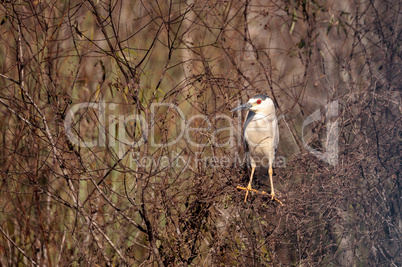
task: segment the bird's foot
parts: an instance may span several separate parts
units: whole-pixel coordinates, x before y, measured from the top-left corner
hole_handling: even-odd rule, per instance
[[[258,190],[252,189],[250,185],[250,188],[249,186],[245,187],[237,186],[237,189],[245,190],[254,192],[258,193]]]
[[[251,191],[257,193],[259,193],[263,195],[267,195],[271,197],[271,200],[275,200],[277,202],[282,206],[283,206],[283,204],[276,196],[275,198],[275,194],[270,194],[264,191],[259,191],[251,188],[251,186],[244,187],[238,186],[237,185],[237,189],[246,190],[245,202],[246,202],[248,194]]]
[[[275,197],[275,193],[271,193],[270,196],[271,196],[271,200],[275,200],[276,201],[282,206],[283,206],[282,202],[277,198]],[[263,190],[263,194],[267,194],[270,195],[264,191]]]
[[[250,191],[258,193],[258,191],[254,189],[252,189],[251,185],[248,185],[246,188],[244,187],[237,186],[237,189],[246,190],[246,193],[244,201],[245,203],[247,200],[247,198]]]

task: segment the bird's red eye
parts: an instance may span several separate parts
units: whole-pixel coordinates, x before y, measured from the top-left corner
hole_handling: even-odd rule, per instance
[[[262,101],[259,99],[255,102],[258,104],[261,104]]]

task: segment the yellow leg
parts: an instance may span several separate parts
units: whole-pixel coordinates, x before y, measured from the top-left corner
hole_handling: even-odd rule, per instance
[[[246,202],[249,191],[253,190],[251,186],[252,185],[252,181],[255,169],[255,167],[252,167],[252,169],[249,183],[247,187],[246,193],[245,197],[244,202]]]
[[[261,190],[260,192],[254,189],[252,189],[251,184],[252,186],[252,181],[255,169],[255,167],[252,167],[252,169],[249,183],[247,187],[246,188],[244,187],[237,186],[237,188],[242,190],[246,190],[246,194],[244,202],[246,203],[249,192],[252,191],[256,193],[261,193],[262,195],[267,194],[269,194]],[[282,202],[278,199],[275,196],[272,177],[273,173],[272,166],[270,166],[268,172],[270,177],[271,191],[271,199],[276,201],[282,206],[283,206]]]
[[[270,165],[268,173],[269,173],[271,188],[271,199],[274,199],[275,194],[274,190],[273,181],[272,175],[273,175],[272,165]]]
[[[272,200],[276,200],[281,206],[283,206],[282,202],[278,199],[275,196],[274,188],[273,184],[273,180],[272,176],[273,174],[272,165],[271,163],[268,171],[270,179],[271,189],[271,198]]]

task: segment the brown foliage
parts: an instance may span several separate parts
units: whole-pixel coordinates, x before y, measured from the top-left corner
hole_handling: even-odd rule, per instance
[[[0,5],[1,50],[0,55],[0,138],[0,264],[5,266],[28,265],[52,266],[79,265],[163,266],[190,265],[235,265],[245,266],[278,265],[401,266],[401,188],[400,147],[401,131],[400,86],[401,82],[400,23],[401,4],[397,1],[193,1],[66,1],[2,1]],[[234,116],[229,110],[259,92],[269,95],[277,105],[281,136],[273,182],[284,207],[264,196],[254,194],[244,203],[244,192],[236,190],[236,185],[246,185],[249,173],[242,151],[241,128],[244,115]],[[255,181],[256,188],[266,190],[266,170],[261,169]]]

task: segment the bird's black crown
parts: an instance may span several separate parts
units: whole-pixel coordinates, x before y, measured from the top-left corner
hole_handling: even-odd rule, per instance
[[[254,96],[250,99],[259,99],[264,100],[268,98],[269,98],[269,96],[261,94]]]

